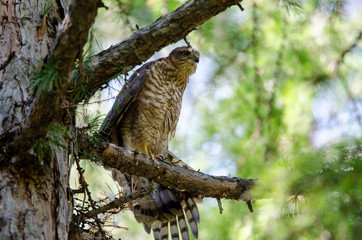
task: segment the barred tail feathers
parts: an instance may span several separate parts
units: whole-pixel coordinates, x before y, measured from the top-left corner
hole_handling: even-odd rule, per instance
[[[189,206],[185,201],[186,200],[182,200],[182,204],[185,214],[186,217],[190,227],[191,231],[196,239],[198,238],[198,230],[197,221],[192,213],[192,211]],[[188,200],[191,198],[187,199]]]
[[[161,222],[159,221],[157,221],[153,223],[152,226],[153,235],[155,240],[160,240],[161,238]]]
[[[160,234],[161,236],[161,240],[168,240],[168,222],[162,222],[161,225],[161,230]]]
[[[198,223],[200,222],[200,218],[198,209],[194,199],[181,192],[174,189],[169,189],[159,185],[155,185],[156,190],[149,196],[145,198],[136,200],[132,203],[133,207],[131,209],[137,222],[142,223],[146,232],[150,234],[152,228],[154,239],[157,240],[166,240],[169,236],[169,232],[172,240],[182,239],[183,240],[189,240],[189,226],[193,235],[197,240],[198,236]],[[117,170],[112,170],[112,177],[122,186],[125,196],[131,194],[139,188],[148,186],[149,184],[148,180],[142,177],[131,176],[131,175],[122,173]]]
[[[179,233],[177,221],[176,219],[170,222],[170,227],[171,239],[174,240],[179,240]]]
[[[189,240],[189,233],[188,229],[184,215],[179,215],[181,216],[177,216],[179,225],[180,232],[182,237],[182,240]]]

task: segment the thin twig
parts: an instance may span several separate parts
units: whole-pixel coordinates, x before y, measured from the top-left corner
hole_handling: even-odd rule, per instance
[[[71,191],[73,195],[78,194],[84,193],[84,189],[82,188],[78,189],[72,189]]]
[[[253,207],[251,201],[252,200],[247,200],[249,201],[246,201],[248,208],[250,212],[254,212]]]
[[[187,45],[188,47],[192,48],[191,44],[187,39],[187,37],[184,37],[183,39]]]
[[[77,165],[77,169],[80,175],[80,184],[81,184],[83,189],[84,189],[90,203],[93,210],[96,210],[96,207],[94,202],[91,196],[91,194],[88,188],[88,185],[85,180],[83,173],[84,170],[81,168],[78,157],[75,157],[76,165]],[[93,217],[95,220],[97,224],[99,232],[101,233],[103,239],[106,239],[106,237],[105,233],[102,228],[102,224],[97,215],[93,215]]]
[[[109,203],[105,205],[87,212],[83,213],[82,219],[83,221],[86,217],[90,217],[95,216],[102,213],[106,213],[108,211],[112,209],[123,209],[125,204],[129,202],[146,196],[150,194],[152,190],[151,186],[150,188],[142,189],[134,193],[124,197],[116,199]]]
[[[217,198],[218,205],[220,214],[224,213],[223,212],[222,204],[220,198]]]
[[[116,98],[116,96],[112,96],[114,97],[110,97],[106,99],[94,101],[94,102],[87,103],[85,102],[79,104],[75,104],[63,106],[60,107],[63,108],[72,108],[80,106],[88,105],[97,104],[107,101],[111,100]]]
[[[237,3],[237,6],[241,9],[239,10],[244,11],[245,10],[240,3]]]

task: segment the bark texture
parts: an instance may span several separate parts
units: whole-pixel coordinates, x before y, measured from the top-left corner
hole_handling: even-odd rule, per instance
[[[57,22],[56,17],[56,12],[49,12],[43,25],[43,21],[45,17],[42,12],[42,6],[46,6],[48,1],[44,0],[34,1],[31,0],[21,1],[6,0],[1,2],[0,11],[0,62],[1,66],[0,75],[0,133],[4,133],[15,126],[19,126],[26,118],[27,111],[33,98],[29,80],[34,69],[39,68],[41,61],[46,57],[49,52],[50,45],[55,37],[56,25],[50,23],[53,21]]]

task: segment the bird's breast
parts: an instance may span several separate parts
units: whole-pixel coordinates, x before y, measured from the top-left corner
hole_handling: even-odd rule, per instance
[[[183,91],[185,87],[180,87],[176,80],[169,76],[157,72],[157,71],[151,72],[150,75],[138,96],[136,101],[132,107],[133,115],[126,119],[124,139],[128,139],[129,145],[132,149],[136,148],[142,151],[144,144],[146,144],[149,149],[150,153],[157,154],[162,153],[163,149],[167,148],[169,139],[174,136],[181,109]]]

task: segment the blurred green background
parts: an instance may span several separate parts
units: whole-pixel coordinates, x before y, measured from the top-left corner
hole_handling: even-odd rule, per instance
[[[194,168],[215,175],[227,175],[259,179],[253,192],[255,213],[250,213],[244,202],[222,200],[224,212],[220,215],[216,200],[207,198],[199,207],[201,216],[199,239],[226,239],[362,239],[362,161],[361,157],[362,113],[362,2],[358,0],[273,0],[245,0],[242,2],[245,12],[235,6],[206,22],[188,36],[189,41],[201,54],[201,61],[185,93],[181,115],[175,138],[171,144],[171,149]],[[103,0],[108,9],[100,9],[88,43],[86,47],[88,56],[123,40],[136,30],[136,23],[141,29],[186,2],[174,0]],[[124,81],[122,74],[112,81],[109,88],[99,93],[84,106],[79,108],[79,125],[87,124],[84,115],[91,116],[107,113]],[[82,161],[94,198],[112,197],[118,192],[116,184],[111,180],[109,172],[88,162]],[[109,219],[109,224],[128,228],[128,230],[111,227],[107,228],[117,237],[124,239],[152,239],[134,219],[129,210]],[[165,56],[174,48],[185,44],[181,41],[155,54],[154,58]],[[77,187],[77,174],[73,173],[71,181],[73,187]]]

